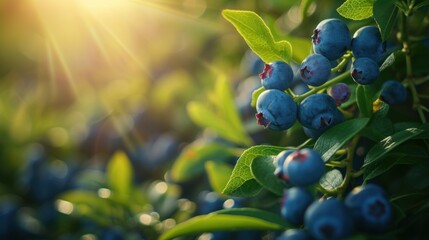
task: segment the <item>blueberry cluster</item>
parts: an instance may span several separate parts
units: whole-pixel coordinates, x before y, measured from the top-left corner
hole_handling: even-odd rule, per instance
[[[352,59],[352,63],[349,67],[351,77],[357,84],[366,85],[374,83],[380,75],[379,64],[386,54],[386,44],[382,40],[379,29],[375,26],[366,26],[357,30],[352,37],[347,25],[339,19],[332,18],[321,21],[314,30],[312,36],[313,53],[307,56],[298,67],[293,68],[294,64],[280,61],[265,64],[263,71],[259,75],[264,90],[258,97],[256,103],[256,115],[257,123],[269,129],[282,131],[291,128],[297,120],[301,123],[305,134],[310,137],[316,139],[331,127],[345,120],[344,116],[338,107],[349,100],[351,93],[350,87],[345,83],[328,84],[325,88],[323,85],[335,75],[334,73]],[[380,99],[389,104],[405,103],[407,94],[405,87],[399,82],[394,80],[383,83]],[[322,86],[317,93],[296,96],[292,88],[298,82],[306,84],[308,92],[311,88]]]
[[[324,163],[320,155],[315,151],[311,149],[303,149],[299,150],[285,150],[278,154],[275,159],[276,168],[274,174],[284,181],[289,183],[292,187],[285,190],[281,207],[281,215],[292,225],[297,226],[297,229],[290,229],[284,232],[277,240],[298,239],[343,239],[349,236],[355,231],[374,234],[383,232],[387,230],[392,218],[392,207],[383,189],[376,185],[372,184],[367,184],[354,189],[342,200],[334,197],[317,199],[315,194],[308,189],[312,186],[317,183],[325,172]]]

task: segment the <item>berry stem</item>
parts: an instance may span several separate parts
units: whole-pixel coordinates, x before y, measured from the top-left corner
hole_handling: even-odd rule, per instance
[[[353,157],[358,140],[360,136],[356,135],[352,140],[349,146],[346,159],[344,160],[346,169],[346,173],[344,178],[343,181],[338,189],[337,197],[341,199],[344,195],[344,193],[348,186],[354,174],[353,163]]]
[[[299,103],[300,102],[307,97],[322,90],[326,89],[334,85],[339,82],[341,82],[350,77],[350,73],[349,72],[345,72],[341,74],[330,80],[321,86],[315,87],[311,89],[307,92],[303,94],[295,96],[294,99],[295,101]]]
[[[351,59],[352,56],[353,55],[349,52],[345,54],[342,59],[340,63],[335,67],[331,69],[331,73],[334,73],[339,71],[347,64],[350,59]]]
[[[416,88],[414,83],[411,56],[411,51],[408,36],[407,18],[407,14],[401,14],[401,38],[403,47],[402,50],[405,54],[406,70],[406,80],[407,82],[412,95],[413,103],[413,108],[417,110],[419,116],[422,123],[426,123],[426,118],[424,112],[424,108],[421,104],[419,96]]]

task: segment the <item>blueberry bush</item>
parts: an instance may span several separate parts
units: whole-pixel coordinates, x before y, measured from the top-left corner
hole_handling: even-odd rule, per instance
[[[171,239],[181,236],[199,236],[203,239],[240,239],[240,233],[257,230],[252,239],[424,239],[427,233],[423,226],[429,219],[428,191],[429,163],[428,86],[429,68],[423,63],[428,56],[428,1],[372,1],[348,0],[341,3],[334,13],[321,19],[309,29],[305,28],[307,37],[281,33],[269,15],[246,10],[224,9],[222,17],[233,26],[260,63],[259,70],[250,74],[256,83],[247,93],[250,114],[234,110],[234,91],[222,75],[208,94],[207,101],[194,101],[188,104],[188,113],[193,121],[214,135],[213,139],[198,139],[184,149],[169,171],[172,181],[187,182],[203,173],[207,174],[211,191],[224,201],[223,208],[220,204],[208,213],[201,213],[163,233],[159,239]],[[300,1],[301,17],[305,19],[313,1]]]
[[[0,159],[0,239],[149,239],[210,239],[237,240],[250,239],[280,240],[287,239],[426,239],[429,216],[429,69],[429,0],[273,0],[195,1],[191,0],[85,1],[4,1],[0,2]]]

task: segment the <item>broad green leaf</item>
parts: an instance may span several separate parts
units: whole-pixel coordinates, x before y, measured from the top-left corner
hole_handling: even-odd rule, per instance
[[[371,120],[367,127],[363,132],[362,134],[377,142],[386,137],[393,134],[394,133],[394,129],[393,122],[389,119],[386,117],[389,110],[389,105],[381,101],[379,101],[379,105],[378,105],[380,109],[373,114],[371,118]]]
[[[125,153],[121,151],[117,151],[112,157],[109,162],[107,166],[107,180],[110,187],[113,192],[118,198],[122,200],[127,199],[130,195],[132,186],[133,176],[132,167],[130,161]]]
[[[222,137],[234,143],[246,145],[250,145],[249,141],[249,137],[238,132],[236,134],[234,127],[224,118],[226,116],[218,115],[215,109],[214,111],[209,105],[198,102],[190,102],[187,106],[187,110],[189,115],[193,122],[201,127],[210,129],[214,131]]]
[[[261,87],[257,89],[252,92],[252,96],[251,105],[252,107],[256,107],[257,100],[260,94],[265,91],[265,88],[263,87]]]
[[[204,166],[207,161],[224,161],[230,157],[234,156],[236,150],[222,144],[214,143],[208,143],[204,141],[196,141],[184,148],[174,163],[171,169],[171,176],[174,181],[181,182],[186,181],[196,176],[204,171]]]
[[[218,115],[228,124],[230,131],[232,131],[235,136],[235,143],[239,144],[243,144],[247,146],[250,146],[252,142],[251,138],[248,136],[241,120],[237,109],[234,101],[233,92],[231,88],[231,84],[229,83],[224,75],[220,75],[217,79],[215,86],[215,90],[213,94],[209,94],[209,98],[218,111]],[[225,134],[219,132],[220,135]]]
[[[284,40],[280,41],[275,41],[270,30],[261,17],[252,11],[230,10],[223,10],[222,13],[223,17],[231,23],[244,39],[253,52],[259,56],[266,64],[277,60],[281,60],[289,63],[292,55],[292,48],[290,43]]]
[[[213,190],[219,193],[222,193],[222,191],[226,185],[229,179],[233,169],[233,167],[226,163],[214,161],[209,161],[205,163],[205,167],[208,177],[211,186]]]
[[[253,176],[258,183],[266,189],[280,196],[284,195],[283,194],[283,190],[288,187],[284,182],[274,175],[275,166],[273,162],[274,160],[274,156],[261,156],[254,159],[251,164],[251,171]]]
[[[312,43],[310,38],[302,38],[290,35],[286,35],[281,37],[283,39],[287,41],[293,46],[292,57],[293,61],[300,63],[310,54],[312,53]]]
[[[98,223],[103,225],[109,223],[109,218],[108,214],[112,214],[111,209],[111,204],[105,199],[99,197],[96,193],[91,191],[78,190],[74,190],[63,193],[59,196],[55,203],[57,210],[65,214],[70,214],[80,216],[84,216],[90,218]]]
[[[336,152],[338,150],[348,141],[361,131],[365,127],[369,121],[369,118],[358,118],[349,120],[348,120],[337,125],[329,129],[319,137],[314,146],[314,150],[320,153],[325,162],[329,160]]]
[[[286,149],[282,147],[262,145],[257,145],[245,150],[238,160],[234,168],[231,176],[228,182],[223,191],[224,194],[233,196],[242,197],[253,196],[257,194],[262,188],[262,187],[255,179],[251,171],[251,167],[252,161],[256,158],[260,156],[271,156],[276,155]]]
[[[373,99],[375,94],[371,86],[365,85],[358,85],[356,89],[356,99],[358,107],[362,116],[365,117],[370,117],[372,114]]]
[[[395,26],[398,14],[398,9],[395,4],[395,0],[376,0],[373,7],[373,16],[380,30],[381,36],[383,41],[385,41],[389,36],[394,26]]]
[[[385,138],[371,148],[367,154],[364,163],[363,168],[373,163],[383,157],[388,153],[404,142],[417,136],[423,132],[423,129],[413,128],[408,128]]]
[[[361,20],[366,19],[372,16],[373,14],[373,8],[374,0],[346,0],[341,6],[337,8],[337,12],[342,16],[349,19],[356,20]]]
[[[244,209],[232,209],[224,210],[205,215],[197,216],[177,225],[160,236],[159,240],[166,240],[175,238],[180,236],[200,234],[206,232],[210,232],[222,230],[225,231],[248,230],[283,230],[290,225],[277,214],[257,209],[246,208]]]
[[[332,191],[336,190],[342,183],[343,181],[343,177],[340,171],[336,169],[334,169],[328,172],[323,176],[322,177],[319,182],[322,187],[327,190]]]

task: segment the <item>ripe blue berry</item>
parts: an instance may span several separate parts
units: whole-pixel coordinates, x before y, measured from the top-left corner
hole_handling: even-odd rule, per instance
[[[407,91],[403,84],[400,82],[396,80],[388,80],[382,84],[382,91],[380,97],[381,100],[391,105],[404,103],[407,99]]]
[[[269,64],[265,64],[265,66],[262,73],[259,74],[261,81],[262,86],[266,89],[277,89],[283,91],[290,87],[293,81],[293,73],[292,69],[288,63],[280,61],[276,61]]]
[[[286,175],[285,170],[283,167],[286,159],[290,154],[294,152],[294,150],[285,150],[281,152],[275,157],[274,162],[276,166],[274,173],[277,177],[286,181],[287,181],[288,177]]]
[[[331,18],[333,19],[326,19],[322,21],[318,24],[313,32],[312,39],[313,48],[315,53],[321,54],[330,60],[335,60],[343,56],[350,47],[351,41],[350,32],[346,24],[339,19]]]
[[[344,117],[340,111],[338,110],[335,102],[333,98],[326,94],[313,94],[303,100],[299,106],[298,114],[298,118],[301,123],[303,127],[311,129],[316,130],[320,133],[322,133],[329,128],[343,121],[344,121]]]
[[[303,188],[299,187],[293,187],[284,191],[283,200],[281,210],[281,215],[290,223],[295,225],[299,225],[303,223],[304,219],[304,215],[307,208],[312,203],[314,199],[312,194],[307,190]]]
[[[300,66],[299,71],[299,75],[302,81],[307,84],[311,86],[319,86],[323,84],[330,78],[331,74],[331,62],[327,58],[320,54],[311,54],[305,59],[303,61]]]
[[[354,33],[351,45],[352,51],[355,58],[360,58],[365,57],[370,58],[377,62],[381,62],[382,58],[386,51],[386,44],[382,42],[381,35],[378,27],[374,26],[366,26],[359,29]]]
[[[298,150],[288,156],[284,164],[284,168],[286,172],[285,176],[290,183],[295,186],[304,187],[317,183],[324,173],[325,169],[324,162],[319,153],[309,148]]]
[[[368,85],[373,83],[376,81],[380,74],[378,64],[373,60],[369,58],[358,58],[353,62],[350,70],[352,78],[353,78],[355,82],[360,84],[363,85]]]
[[[330,199],[319,201],[314,203],[310,205],[305,214],[304,221],[305,225],[308,229],[311,235],[316,239],[328,240],[337,239],[344,239],[353,233],[353,220],[349,215],[348,210],[342,201],[335,198],[330,198]]]
[[[258,97],[256,105],[257,114],[256,115],[257,123],[264,126],[265,128],[269,128],[273,130],[286,130],[292,126],[296,120],[297,114],[297,105],[294,101],[291,96],[282,91],[274,89],[270,89],[265,91]]]
[[[378,233],[383,232],[387,230],[392,219],[392,207],[383,189],[377,185],[371,184],[366,184],[368,185],[361,186],[354,189],[348,194],[345,200],[345,204],[351,211],[351,213],[356,222],[357,226],[362,230],[366,232],[373,233]]]
[[[302,229],[289,229],[284,232],[278,237],[274,240],[311,240],[312,238],[310,234],[306,231]]]
[[[335,101],[337,106],[339,106],[343,103],[347,102],[349,99],[351,95],[351,93],[350,89],[348,85],[344,83],[339,83],[327,90],[328,95],[332,97]]]

